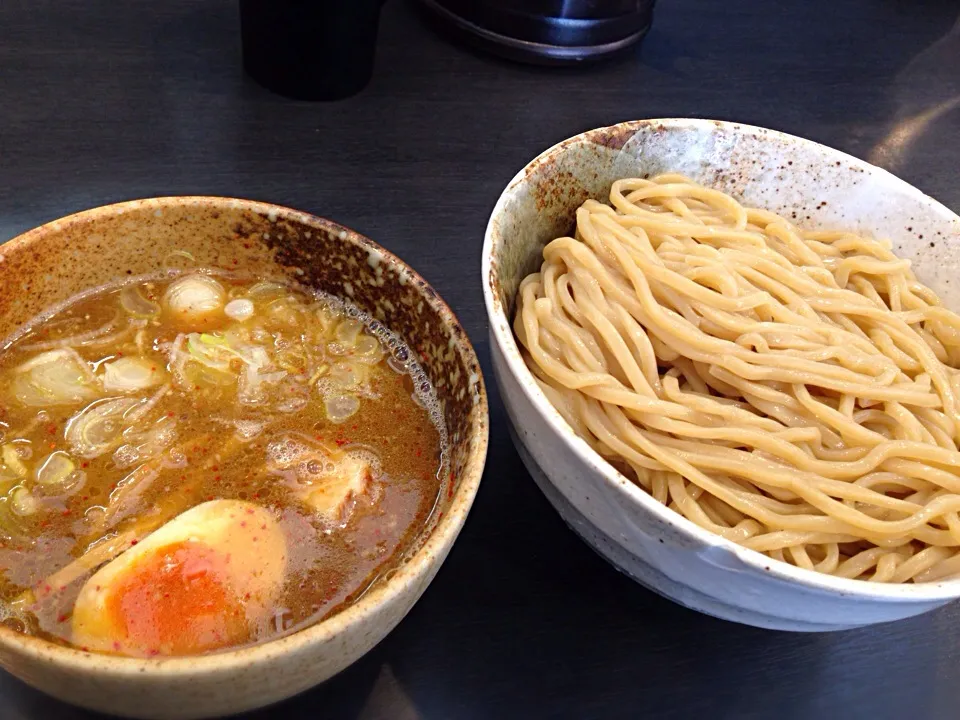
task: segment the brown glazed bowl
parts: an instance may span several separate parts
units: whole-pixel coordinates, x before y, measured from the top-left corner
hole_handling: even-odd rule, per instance
[[[333,222],[289,209],[251,201],[209,197],[175,197],[135,201],[89,210],[36,228],[0,246],[0,337],[4,337],[42,311],[82,291],[123,278],[157,271],[174,250],[192,253],[197,264],[290,281],[342,297],[378,319],[416,350],[441,402],[450,443],[451,478],[428,525],[395,572],[341,612],[296,633],[255,646],[201,656],[161,659],[136,659],[95,654],[67,648],[0,626],[0,665],[21,680],[66,702],[126,717],[175,719],[202,718],[236,713],[282,700],[330,678],[366,653],[400,622],[431,581],[463,526],[478,488],[487,451],[488,417],[486,396],[477,357],[457,319],[437,294],[415,271],[375,243]]]

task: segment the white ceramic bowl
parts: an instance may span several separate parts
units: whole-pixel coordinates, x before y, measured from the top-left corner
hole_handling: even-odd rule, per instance
[[[936,290],[950,307],[960,307],[960,219],[945,207],[889,173],[843,153],[806,140],[762,128],[697,119],[661,119],[630,122],[584,133],[548,149],[517,174],[498,200],[486,230],[482,269],[495,375],[511,421],[518,450],[540,488],[570,526],[609,561],[643,585],[683,605],[714,616],[760,627],[799,631],[837,630],[913,616],[940,606],[960,596],[960,581],[912,585],[886,585],[836,578],[797,568],[741,547],[704,530],[659,503],[609,465],[573,432],[539,389],[520,356],[511,327],[516,290],[521,279],[540,265],[544,243],[573,229],[575,209],[588,197],[605,200],[612,180],[675,170],[740,198],[743,202],[793,217],[804,227],[839,227],[890,239],[897,253],[913,261],[918,277]]]

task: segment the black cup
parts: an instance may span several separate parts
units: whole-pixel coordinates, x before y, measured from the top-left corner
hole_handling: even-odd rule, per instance
[[[241,27],[244,70],[256,81],[273,92],[298,100],[337,100],[356,94],[368,84],[372,73],[380,11],[383,0],[240,0]]]

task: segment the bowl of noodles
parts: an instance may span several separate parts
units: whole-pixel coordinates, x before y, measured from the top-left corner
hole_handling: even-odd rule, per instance
[[[883,169],[816,143],[762,128],[697,119],[640,120],[582,133],[547,150],[522,169],[500,196],[486,230],[482,269],[495,374],[509,414],[516,446],[537,484],[570,526],[600,554],[643,585],[687,607],[728,620],[771,629],[816,631],[844,629],[916,615],[960,597],[960,315],[955,275],[960,262],[960,217]]]

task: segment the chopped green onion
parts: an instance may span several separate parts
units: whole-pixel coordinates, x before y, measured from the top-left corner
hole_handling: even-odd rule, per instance
[[[252,286],[247,292],[247,297],[257,302],[267,302],[283,296],[288,292],[287,288],[281,284],[269,281],[261,281]]]
[[[359,409],[360,403],[358,397],[351,395],[333,395],[325,399],[325,407],[326,413],[331,422],[338,423],[343,422],[355,414]]]
[[[139,288],[134,285],[127,285],[120,291],[120,303],[123,309],[129,314],[137,318],[148,319],[159,316],[161,309],[157,303],[147,299],[140,292]]]
[[[22,486],[15,487],[10,495],[12,509],[15,514],[21,516],[31,515],[37,512],[40,508],[40,503],[30,492],[26,487]]]
[[[351,347],[356,344],[359,334],[363,329],[363,325],[360,321],[353,318],[345,318],[337,327],[335,333],[336,340],[344,345]]]
[[[92,404],[68,421],[65,438],[75,455],[89,459],[95,458],[109,451],[120,442],[120,436],[124,426],[123,417],[130,410],[139,404],[140,400],[132,398],[117,398]]]
[[[76,470],[76,465],[64,451],[55,451],[46,457],[39,466],[36,473],[36,482],[43,486],[58,486],[64,484]]]
[[[20,458],[16,446],[11,443],[7,443],[2,446],[2,458],[5,469],[11,472],[16,476],[22,478],[26,477],[28,473],[27,469]]]
[[[65,348],[42,353],[23,364],[14,370],[14,377],[11,387],[14,396],[22,404],[29,407],[40,407],[74,403],[91,399],[96,396],[95,379],[88,365],[74,350]]]
[[[358,362],[370,365],[375,365],[383,359],[384,353],[383,348],[378,338],[374,336],[364,334],[359,337],[356,342],[354,348],[354,359]]]
[[[152,387],[162,383],[166,378],[166,373],[157,363],[144,358],[129,357],[123,357],[104,365],[103,388],[108,391],[133,392]]]
[[[255,308],[254,304],[251,300],[244,298],[238,298],[227,303],[224,309],[225,314],[232,319],[242,321],[248,319],[254,314]]]

